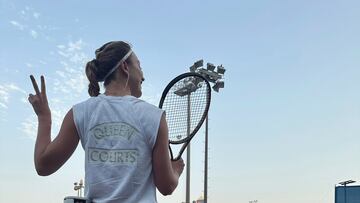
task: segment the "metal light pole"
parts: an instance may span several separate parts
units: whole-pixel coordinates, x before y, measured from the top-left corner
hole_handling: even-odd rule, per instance
[[[208,146],[208,116],[206,117],[205,134],[205,152],[204,169],[204,203],[208,203],[207,202],[208,190],[207,192],[208,185],[207,181],[208,177]]]
[[[340,182],[339,184],[344,186],[344,203],[348,202],[347,201],[346,186],[349,184],[357,182],[353,180],[348,180],[346,181]]]
[[[178,90],[174,91],[175,94],[179,96],[187,96],[187,133],[188,137],[190,135],[191,127],[191,93],[196,91],[199,87],[196,85],[196,81],[193,79],[189,79],[188,81],[184,81],[184,86],[179,88]],[[190,144],[188,142],[187,149],[186,177],[186,203],[190,203]]]
[[[214,86],[212,87],[214,91],[219,92],[219,88],[224,88],[224,77],[225,69],[222,65],[215,67],[216,66],[211,63],[207,63],[207,65],[206,69],[204,68],[199,68],[203,66],[203,60],[198,60],[200,61],[195,62],[193,66],[190,67],[190,71],[198,73],[205,77],[208,81],[214,84]],[[204,203],[207,203],[208,191],[208,181],[207,183],[208,177],[208,117],[209,113],[206,118],[205,135],[205,145],[204,176]],[[189,157],[188,157],[190,160],[190,154],[189,152]],[[216,71],[215,70],[216,67]]]
[[[186,150],[187,151],[186,168],[186,203],[190,203],[190,162],[191,157],[190,154],[190,143],[189,143]],[[191,105],[190,102],[190,92],[188,96],[188,108],[187,106],[188,112],[188,118],[187,116],[188,123],[187,130],[188,136],[190,133],[190,112]],[[198,61],[194,63],[193,68],[196,69],[202,66],[203,64],[203,62],[202,61]]]
[[[190,203],[190,143],[189,143],[186,150],[187,150],[187,155],[186,172],[186,203]],[[190,94],[188,94],[187,111],[188,109],[187,118],[187,134],[189,137],[191,124],[190,121],[191,116],[190,114],[190,110],[191,106],[190,101]]]
[[[187,150],[187,154],[186,169],[186,203],[190,203],[190,143],[189,143],[186,150]]]

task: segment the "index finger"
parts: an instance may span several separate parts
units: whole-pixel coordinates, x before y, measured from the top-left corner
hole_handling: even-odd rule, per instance
[[[38,86],[34,77],[32,76],[34,75],[30,75],[30,78],[33,85],[34,89],[36,93],[36,95],[40,95],[40,92]]]

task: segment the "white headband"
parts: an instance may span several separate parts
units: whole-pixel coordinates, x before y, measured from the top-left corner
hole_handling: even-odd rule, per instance
[[[104,82],[107,78],[108,77],[116,70],[118,66],[124,62],[132,53],[133,51],[130,49],[128,53],[112,68],[105,76],[103,79]]]

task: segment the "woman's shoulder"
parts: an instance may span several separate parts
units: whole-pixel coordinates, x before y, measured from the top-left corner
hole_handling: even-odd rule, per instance
[[[144,108],[159,109],[157,106],[145,100],[134,97],[129,97],[129,99],[133,102],[135,106],[143,107]]]
[[[90,106],[98,102],[99,100],[99,98],[97,97],[91,97],[87,99],[79,102],[72,106],[74,107],[72,108],[76,107],[74,108],[79,108],[87,106]]]

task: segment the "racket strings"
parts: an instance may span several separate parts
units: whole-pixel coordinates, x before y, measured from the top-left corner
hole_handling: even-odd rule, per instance
[[[179,97],[178,91],[185,86],[188,82],[189,78],[184,78],[173,85],[167,94],[163,104],[163,108],[166,112],[169,132],[169,137],[170,141],[177,141],[185,139],[189,134],[191,135],[198,126],[205,112],[208,98],[208,94],[209,90],[207,85],[203,84],[204,82],[202,78],[196,78],[198,82],[196,91],[189,90],[187,94],[183,94]],[[191,77],[194,78],[194,76]]]

